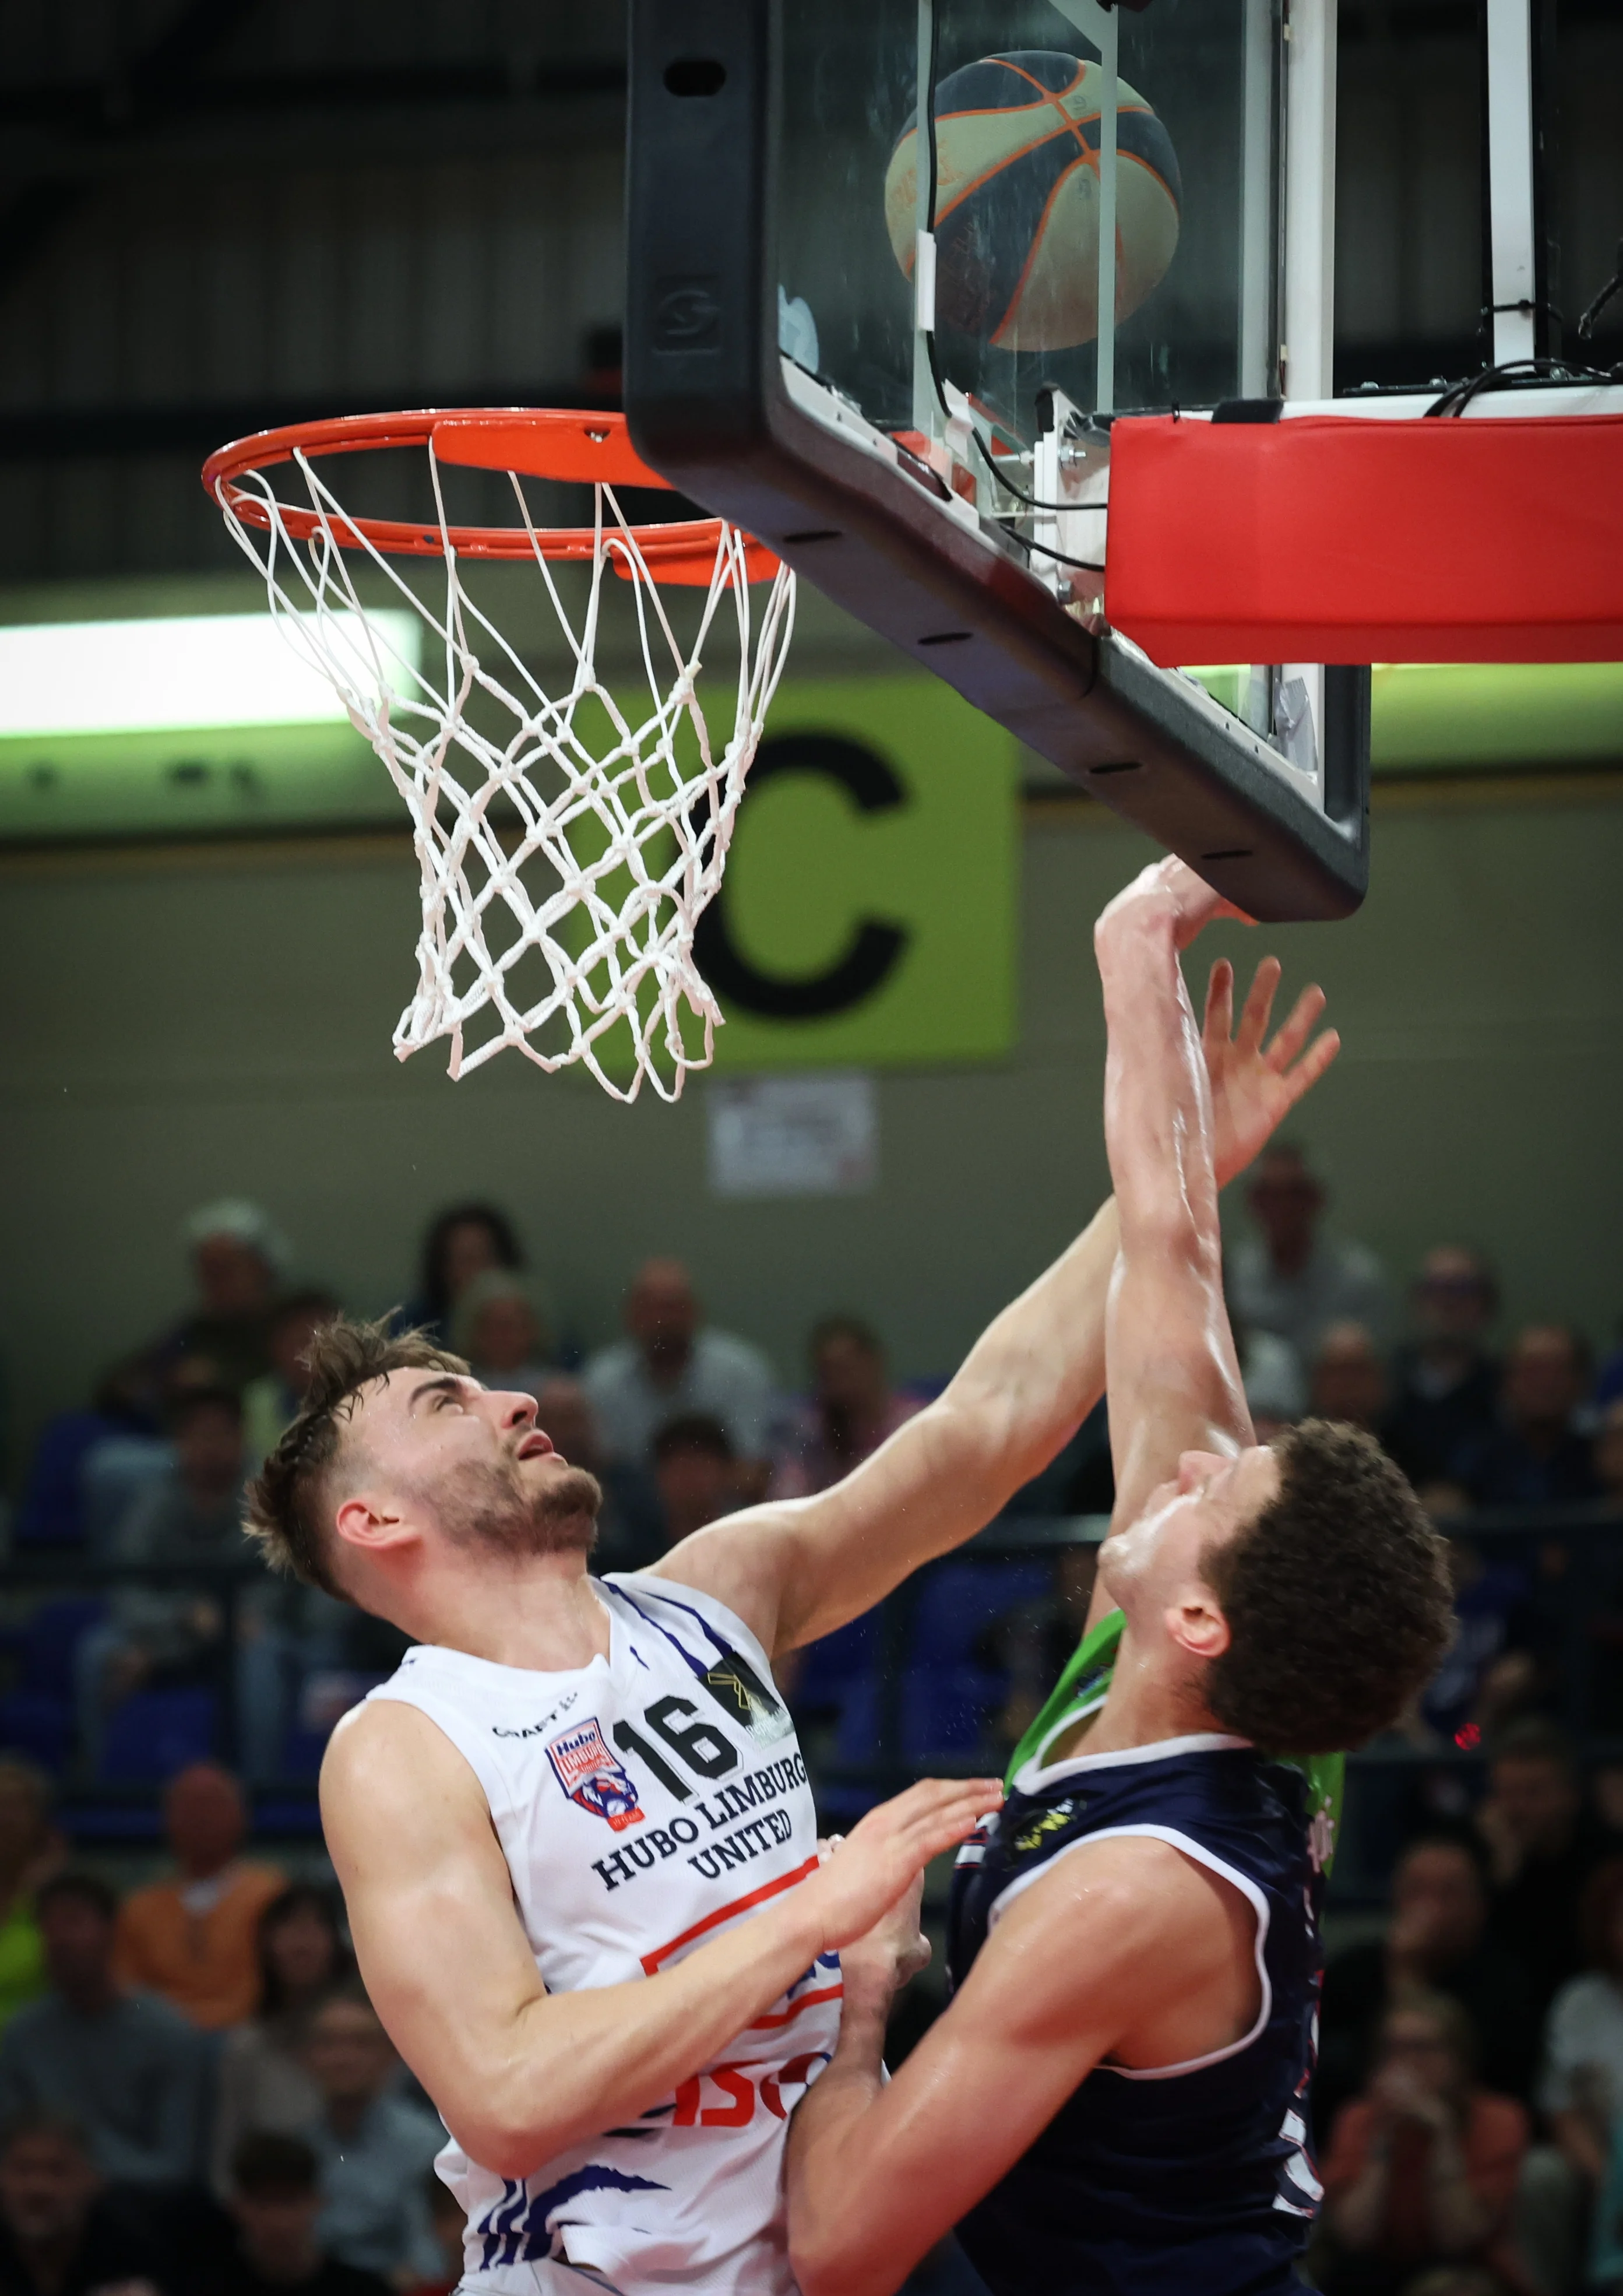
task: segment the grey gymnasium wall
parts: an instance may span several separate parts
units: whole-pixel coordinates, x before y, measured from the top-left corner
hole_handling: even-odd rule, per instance
[[[592,1087],[541,1077],[509,1056],[456,1086],[429,1054],[398,1066],[388,1039],[410,979],[414,870],[404,839],[18,858],[0,864],[1,1077],[6,1180],[0,1196],[0,1262],[7,1270],[0,1337],[17,1446],[45,1410],[78,1399],[97,1364],[150,1332],[184,1296],[177,1225],[189,1207],[225,1190],[259,1197],[288,1227],[303,1271],[330,1278],[356,1307],[381,1308],[408,1288],[418,1232],[447,1198],[485,1193],[511,1207],[568,1320],[587,1343],[611,1334],[627,1273],[650,1250],[688,1256],[716,1317],[759,1337],[791,1377],[809,1319],[837,1304],[873,1314],[906,1371],[948,1369],[984,1320],[1062,1244],[1105,1185],[1098,1111],[1103,1042],[1091,964],[1090,919],[1149,849],[1093,805],[1036,799],[1027,808],[1021,1043],[1004,1065],[881,1078],[882,1178],[871,1196],[781,1205],[722,1204],[706,1193],[702,1083],[677,1107],[611,1105]],[[1430,1239],[1481,1238],[1503,1264],[1509,1317],[1560,1313],[1607,1339],[1623,1306],[1618,1175],[1623,1166],[1617,986],[1623,974],[1623,786],[1604,782],[1391,792],[1379,801],[1373,897],[1349,924],[1212,939],[1244,957],[1277,945],[1293,983],[1318,973],[1348,1046],[1299,1128],[1332,1183],[1340,1219],[1403,1271]]]

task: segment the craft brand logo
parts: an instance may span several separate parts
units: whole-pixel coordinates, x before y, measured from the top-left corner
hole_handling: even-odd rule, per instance
[[[655,290],[654,333],[656,343],[663,348],[684,350],[713,348],[720,341],[720,305],[714,276],[706,276],[668,278],[659,283]]]
[[[567,1712],[577,1701],[580,1693],[571,1692],[537,1721],[522,1726],[512,1727],[498,1725],[492,1725],[492,1734],[499,1738],[524,1740],[538,1736],[560,1714]]]
[[[554,1736],[546,1748],[548,1759],[564,1792],[582,1808],[604,1820],[617,1833],[644,1820],[631,1776],[611,1751],[595,1717]]]

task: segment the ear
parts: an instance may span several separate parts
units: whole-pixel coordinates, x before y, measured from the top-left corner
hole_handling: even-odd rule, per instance
[[[340,1542],[365,1554],[381,1555],[410,1543],[418,1536],[414,1528],[394,1504],[377,1492],[351,1494],[336,1510],[333,1524]]]
[[[1213,1595],[1197,1584],[1186,1589],[1181,1600],[1165,1612],[1166,1629],[1172,1643],[1193,1658],[1208,1661],[1217,1659],[1228,1648],[1231,1639],[1229,1627]]]

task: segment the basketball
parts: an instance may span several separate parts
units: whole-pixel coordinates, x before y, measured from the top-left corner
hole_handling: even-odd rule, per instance
[[[1037,50],[987,56],[940,81],[936,93],[938,184],[936,209],[938,324],[1011,351],[1057,351],[1092,340],[1097,332],[1102,67],[1069,53]],[[1153,109],[1124,80],[1119,80],[1116,317],[1120,322],[1140,308],[1167,272],[1179,236],[1181,184],[1170,137]],[[887,169],[884,208],[891,246],[905,275],[913,276],[917,210],[917,126],[898,139]]]

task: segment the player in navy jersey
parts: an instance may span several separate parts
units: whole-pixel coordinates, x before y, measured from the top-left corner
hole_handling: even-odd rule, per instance
[[[995,2296],[1285,2296],[1318,2202],[1307,2118],[1320,1968],[1318,1905],[1333,1835],[1335,1774],[1316,1763],[1389,1723],[1446,1647],[1450,1609],[1440,1544],[1401,1475],[1357,1430],[1309,1422],[1265,1447],[1254,1442],[1223,1300],[1211,1092],[1178,955],[1222,904],[1181,862],[1151,867],[1103,913],[1095,937],[1109,1031],[1104,1123],[1121,1235],[1107,1317],[1108,1396],[1118,1493],[1089,1643],[1022,1750],[1006,1800],[959,1853],[948,1941],[954,2000],[887,2087],[880,2058],[892,1988],[918,1962],[916,1896],[845,1955],[842,2032],[831,2066],[799,2107],[789,2148],[791,2257],[804,2296],[886,2296],[952,2224]],[[1121,1611],[1113,1654],[1100,1614]]]
[[[830,1491],[742,1512],[680,1543],[650,1571],[593,1578],[587,1567],[600,1491],[538,1431],[531,1398],[488,1391],[425,1338],[337,1323],[315,1342],[307,1400],[252,1488],[250,1522],[273,1561],[400,1626],[414,1642],[398,1672],[336,1732],[321,1777],[325,1838],[345,1891],[360,1968],[388,2029],[452,2131],[439,2168],[467,2213],[465,2288],[489,2296],[564,2296],[587,2272],[627,2296],[690,2287],[711,2296],[792,2296],[781,2166],[791,2113],[834,2050],[841,1997],[839,1949],[870,1928],[931,1854],[964,1839],[999,1795],[996,1780],[925,1784],[869,1815],[837,1858],[819,1866],[812,1794],[772,1662],[869,1608],[917,1565],[967,1539],[1068,1440],[1103,1390],[1105,1293],[1118,1250],[1116,1210],[1108,1203],[1069,1250],[989,1327],[943,1395]],[[1222,1177],[1242,1171],[1333,1054],[1333,1037],[1307,1042],[1324,998],[1311,989],[1267,1042],[1277,966],[1267,961],[1234,1027],[1229,968],[1216,967],[1206,1043]]]

